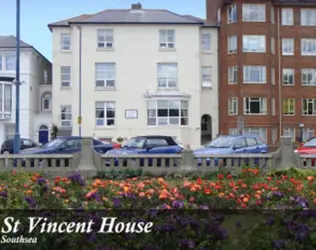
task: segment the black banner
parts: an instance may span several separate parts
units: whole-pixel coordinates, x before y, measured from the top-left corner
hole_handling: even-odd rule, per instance
[[[24,250],[33,249],[79,249],[114,250],[125,249],[129,250],[146,249],[150,250],[161,249],[196,249],[200,250],[215,249],[229,250],[233,249],[244,250],[254,249],[258,250],[277,249],[316,249],[316,211],[293,211],[287,210],[265,211],[230,210],[224,211],[170,209],[166,208],[162,210],[111,210],[95,211],[73,210],[59,211],[27,210],[2,211],[0,218],[0,249],[19,249]]]

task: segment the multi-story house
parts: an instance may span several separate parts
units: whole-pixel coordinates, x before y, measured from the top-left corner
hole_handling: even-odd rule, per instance
[[[271,145],[276,145],[280,136],[290,136],[294,142],[299,138],[306,140],[315,135],[316,121],[316,0],[310,0],[229,0],[207,0],[207,19],[213,22],[217,19],[220,26],[219,30],[220,82],[219,88],[221,113],[219,118],[221,133],[235,133],[243,127],[245,133],[254,134],[259,136]]]
[[[129,138],[136,135],[157,134],[174,136],[184,144],[201,145],[201,138],[206,141],[218,133],[217,29],[217,25],[205,25],[204,20],[193,16],[176,14],[166,10],[148,9],[142,9],[141,4],[133,4],[130,9],[124,9],[106,10],[95,14],[83,15],[55,23],[49,24],[53,41],[53,122],[59,125],[60,134],[90,136],[106,139]]]
[[[52,104],[51,81],[51,63],[38,51],[32,46],[20,40],[20,130],[20,134],[22,138],[31,139],[44,143],[48,141],[50,135],[49,131],[51,126],[51,110]],[[16,82],[4,81],[0,81],[0,143],[7,139],[13,138],[15,131],[15,110],[16,105],[15,98],[15,87]],[[17,41],[14,36],[0,36],[0,77],[7,77],[15,80],[16,72],[16,47]]]

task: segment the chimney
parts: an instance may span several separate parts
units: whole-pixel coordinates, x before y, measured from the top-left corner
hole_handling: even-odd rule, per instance
[[[218,9],[220,8],[223,1],[221,0],[206,0],[206,4],[207,22],[210,23],[217,23],[218,17]]]
[[[131,7],[133,10],[139,10],[143,7],[142,6],[139,2],[136,4],[132,4]]]

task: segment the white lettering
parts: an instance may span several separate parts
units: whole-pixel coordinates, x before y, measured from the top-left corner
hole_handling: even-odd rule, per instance
[[[100,228],[98,232],[99,233],[109,233],[113,233],[113,230],[114,224],[117,219],[116,217],[108,218],[109,217],[106,217],[102,218],[102,223]],[[106,231],[106,232],[105,231],[105,227],[107,226],[109,227]],[[107,220],[110,220],[110,224],[108,224]]]
[[[7,230],[2,227],[1,229],[1,233],[11,233],[9,232],[17,233],[19,229],[18,228],[20,224],[20,221],[19,220],[15,221],[16,220],[12,217],[7,217],[4,219],[4,223],[7,229]],[[13,224],[14,226],[11,225]]]
[[[29,233],[32,233],[34,230],[43,219],[43,217],[29,217]],[[36,223],[35,221],[36,219]]]

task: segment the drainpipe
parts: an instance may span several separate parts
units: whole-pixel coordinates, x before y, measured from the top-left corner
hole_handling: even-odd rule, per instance
[[[279,131],[280,138],[283,134],[282,127],[282,89],[282,84],[281,59],[281,47],[280,28],[280,8],[278,8],[277,19],[278,17],[277,24],[277,30],[278,48],[278,67],[279,75],[278,73],[279,87],[278,85],[279,91],[279,113]]]
[[[20,100],[20,0],[16,0],[16,42],[17,40],[16,47],[16,75],[15,79],[16,87],[16,104],[15,121],[15,125],[14,146],[14,154],[19,154],[20,152]]]
[[[78,119],[79,131],[79,136],[83,135],[82,134],[82,33],[81,26],[78,27],[79,31],[79,115]]]

